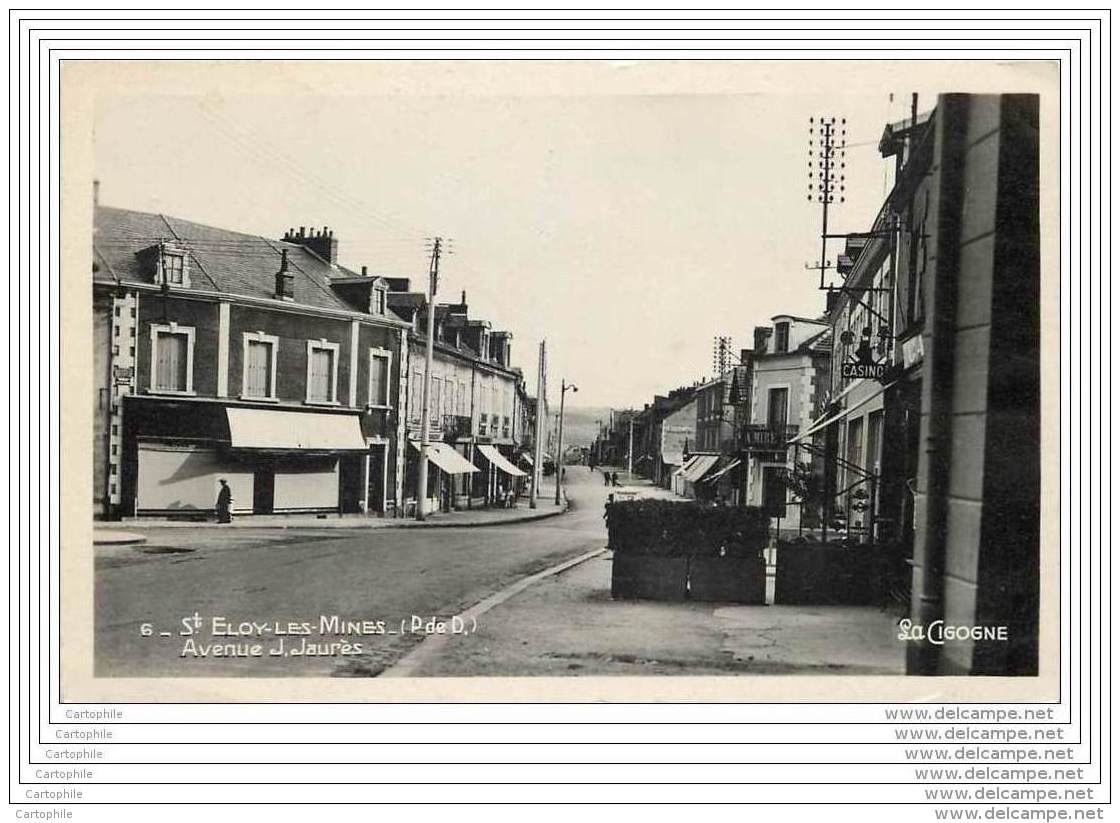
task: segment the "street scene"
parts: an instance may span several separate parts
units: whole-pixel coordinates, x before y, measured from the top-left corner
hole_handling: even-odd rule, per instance
[[[1041,397],[1038,97],[1020,94],[952,94],[926,90],[838,101],[740,96],[446,102],[461,117],[456,135],[429,130],[431,110],[399,101],[292,100],[296,118],[263,101],[125,100],[104,104],[97,137],[98,177],[92,184],[94,674],[98,677],[357,677],[881,675],[1038,675]],[[374,143],[316,131],[332,113]],[[146,172],[172,149],[182,161],[163,178]],[[185,123],[195,142],[158,130],[163,116]],[[746,186],[767,205],[741,208]]]
[[[143,527],[144,543],[100,545],[97,560],[97,676],[471,676],[821,673],[902,674],[903,653],[894,619],[882,610],[838,606],[763,612],[749,606],[612,601],[602,513],[608,492],[596,473],[573,467],[569,475],[570,510],[560,509],[539,520],[481,527],[383,529],[245,528],[232,535],[214,528],[192,532],[188,540],[179,528]],[[340,635],[364,648],[354,655],[240,657],[181,655],[186,639],[219,646],[261,638],[215,637],[209,630],[213,616],[233,627],[247,621],[267,622],[266,645],[276,646],[275,624],[313,622],[316,642],[321,617],[386,622],[386,634]],[[544,571],[547,575],[480,615],[475,630],[450,637],[430,654],[417,652],[431,637],[423,627],[400,633],[400,619],[447,622],[472,606]],[[639,496],[657,496],[660,491],[638,477],[618,489]],[[207,616],[207,631],[182,635],[182,620],[197,613]],[[574,558],[588,558],[564,571],[548,573]],[[137,626],[152,624],[153,636],[138,637]],[[162,583],[171,575],[180,582],[171,594]]]

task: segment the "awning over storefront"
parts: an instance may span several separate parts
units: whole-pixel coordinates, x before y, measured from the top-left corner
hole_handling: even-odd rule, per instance
[[[683,473],[683,478],[687,481],[695,483],[699,481],[719,460],[719,455],[698,455],[686,468]]]
[[[496,467],[500,470],[513,477],[526,476],[526,473],[508,461],[494,446],[486,444],[478,444],[477,449]]]
[[[480,470],[460,454],[451,445],[440,442],[434,442],[428,444],[428,454],[430,461],[443,471],[450,474],[459,474],[476,472]],[[410,441],[415,450],[420,451],[420,444],[415,441]]]
[[[687,460],[674,472],[674,476],[683,476],[688,469],[699,459],[699,456],[693,456]]]
[[[232,448],[250,449],[329,451],[366,451],[368,447],[361,429],[358,415],[232,407],[226,408]]]
[[[815,422],[805,431],[787,442],[791,444],[805,440],[817,432],[848,416],[857,409],[872,401],[896,383],[896,380],[883,385],[876,391],[849,407],[825,419],[819,419]]]
[[[736,458],[731,460],[730,462],[718,471],[715,472],[704,481],[706,482],[712,483],[714,482],[718,482],[720,478],[740,465],[740,460]]]

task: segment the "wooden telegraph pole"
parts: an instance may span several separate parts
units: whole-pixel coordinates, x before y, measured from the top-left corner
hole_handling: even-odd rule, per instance
[[[426,518],[427,499],[429,444],[430,390],[433,355],[435,312],[435,298],[438,287],[438,272],[441,249],[441,238],[435,237],[430,263],[427,313],[427,341],[424,376],[422,387],[422,411],[420,437],[420,452],[417,488],[416,519],[421,522]]]

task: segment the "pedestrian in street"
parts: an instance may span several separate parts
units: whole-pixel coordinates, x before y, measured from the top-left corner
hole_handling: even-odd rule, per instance
[[[216,503],[217,522],[223,524],[227,524],[231,523],[231,515],[232,493],[230,488],[225,478],[219,478],[220,488]]]
[[[604,486],[611,486],[611,476],[610,471],[604,470],[603,474],[604,478]]]
[[[611,473],[611,485],[617,487],[618,485],[618,474],[616,470]]]

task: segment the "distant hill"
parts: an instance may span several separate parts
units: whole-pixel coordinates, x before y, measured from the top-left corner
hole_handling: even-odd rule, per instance
[[[596,438],[598,431],[598,425],[596,421],[601,420],[605,426],[610,418],[611,409],[604,407],[579,407],[565,405],[564,442],[569,445],[590,446]]]

